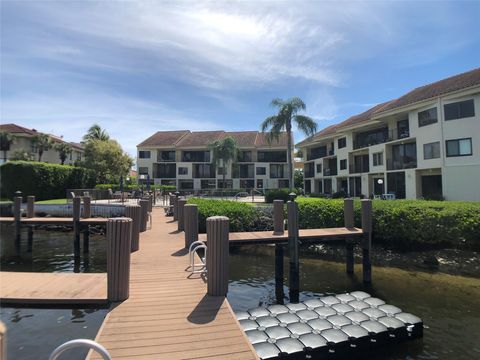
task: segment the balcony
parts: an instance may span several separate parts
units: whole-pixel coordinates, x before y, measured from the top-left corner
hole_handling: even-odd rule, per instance
[[[158,151],[157,154],[157,161],[158,163],[165,162],[175,162],[175,151]]]
[[[371,132],[359,134],[356,137],[353,142],[353,148],[354,150],[392,141],[409,138],[410,136],[410,132],[408,128],[401,128],[393,129],[389,130],[385,128],[378,131]]]
[[[349,169],[349,173],[351,174],[364,173],[368,173],[369,171],[369,165],[367,164],[360,164],[356,163],[354,164],[350,164]]]
[[[336,168],[325,168],[323,171],[323,175],[326,176],[334,176],[338,174],[338,172]]]
[[[417,166],[417,160],[412,158],[408,158],[404,157],[406,158],[394,159],[387,159],[387,170],[398,170],[416,168]]]

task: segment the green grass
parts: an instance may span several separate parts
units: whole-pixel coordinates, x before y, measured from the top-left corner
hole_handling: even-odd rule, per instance
[[[53,199],[38,201],[36,201],[36,204],[67,204],[67,199],[65,198],[62,198],[58,199]]]

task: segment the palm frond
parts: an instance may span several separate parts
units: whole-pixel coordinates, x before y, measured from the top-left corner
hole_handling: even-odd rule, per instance
[[[300,110],[306,110],[306,105],[303,101],[303,100],[298,97],[294,97],[290,99],[289,98],[288,102],[291,106],[295,113],[299,111]]]
[[[301,130],[305,135],[310,136],[317,132],[317,123],[311,118],[307,116],[303,115],[295,115],[294,120],[299,130]]]
[[[270,105],[273,107],[280,107],[280,108],[284,106],[285,103],[283,99],[277,97],[272,100]]]
[[[271,127],[278,121],[278,115],[268,116],[262,123],[261,126],[261,131],[264,132],[265,132]]]

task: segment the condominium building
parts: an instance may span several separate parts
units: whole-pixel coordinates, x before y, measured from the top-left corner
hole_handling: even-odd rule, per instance
[[[36,130],[37,129],[29,129],[19,125],[10,123],[12,124],[4,124],[0,125],[0,132],[13,135],[13,142],[8,144],[2,144],[2,148],[0,152],[0,164],[9,161],[20,153],[30,160],[38,161],[38,148],[34,140],[36,136],[41,134],[48,135],[53,144],[67,143],[71,146],[72,152],[67,157],[64,164],[67,165],[73,165],[77,161],[81,161],[85,149],[81,143],[67,142],[61,137],[50,134],[46,134]],[[60,164],[61,162],[58,151],[56,151],[54,145],[52,148],[43,152],[41,159],[42,162]]]
[[[384,195],[391,198],[444,198],[448,200],[480,201],[480,192],[477,184],[480,180],[480,68],[417,88],[396,99],[377,105],[363,113],[351,117],[339,123],[326,128],[296,145],[303,152],[304,160],[305,192],[329,194],[342,191],[352,196]]]
[[[289,188],[287,157],[287,136],[283,132],[278,141],[269,142],[266,134],[255,131],[234,132],[216,131],[207,131],[193,132],[186,130],[179,131],[160,131],[154,134],[137,146],[137,163],[139,176],[147,175],[152,183],[166,185],[174,185],[181,190],[202,190],[223,188],[223,174],[225,170],[225,188],[236,189],[260,189]],[[226,137],[232,137],[236,142],[238,151],[236,159],[225,167],[221,166],[216,167],[212,162],[212,152],[208,145],[216,140],[220,140]]]

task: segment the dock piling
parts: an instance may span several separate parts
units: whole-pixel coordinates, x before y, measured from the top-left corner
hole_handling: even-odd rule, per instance
[[[354,229],[354,204],[353,199],[349,198],[344,199],[344,224],[345,228],[350,229]],[[346,243],[346,270],[347,274],[354,274],[354,245],[351,241],[347,240]]]
[[[273,203],[273,215],[274,231],[274,235],[283,235],[284,231],[284,214],[283,210],[284,206],[284,201],[282,200],[274,200]]]
[[[363,199],[365,200],[361,200],[361,208],[362,224],[362,228],[364,236],[362,243],[363,267],[363,280],[366,284],[371,282],[371,254],[372,232],[372,201],[368,199]]]
[[[228,289],[229,259],[229,218],[222,216],[215,216],[207,218],[206,222],[208,252],[206,258],[206,266],[208,271],[207,280],[207,294],[213,296],[226,296]]]
[[[32,225],[30,226],[28,226],[28,233],[27,248],[27,252],[32,252],[33,248],[33,234],[34,226]]]
[[[299,302],[299,248],[298,240],[299,236],[298,217],[298,204],[294,201],[287,201],[288,225],[288,236],[289,256],[290,274],[289,279],[290,283],[289,286],[289,290],[290,302],[297,303]]]
[[[143,199],[138,201],[141,208],[141,215],[140,232],[143,232],[147,230],[148,213],[149,201],[147,200],[143,200]]]
[[[131,252],[139,250],[139,236],[141,224],[141,205],[127,205],[125,208],[125,216],[132,219],[132,224],[131,247]]]
[[[89,243],[90,227],[91,226],[87,225],[83,232],[83,252],[84,254],[88,254],[89,252]]]
[[[35,196],[27,196],[27,218],[33,218],[35,214],[34,208],[35,204]]]
[[[13,212],[15,223],[15,233],[16,241],[18,242],[20,241],[21,233],[21,211],[22,197],[20,196],[16,196],[18,197],[14,197]]]
[[[132,224],[132,219],[128,218],[110,218],[107,223],[107,296],[109,301],[123,301],[129,298],[130,255]]]
[[[184,207],[184,226],[185,244],[185,248],[188,249],[192,243],[198,240],[198,206],[195,204],[186,204]]]
[[[178,220],[178,202],[179,198],[178,196],[174,196],[173,199],[173,220],[176,221]]]
[[[186,199],[182,198],[181,197],[178,201],[177,207],[178,215],[178,228],[177,226],[178,231],[184,231],[184,207],[187,201]]]
[[[284,249],[282,244],[275,244],[275,288],[276,298],[277,304],[284,304]]]
[[[77,196],[72,199],[73,201],[73,216],[74,238],[74,258],[79,258],[80,256],[80,224],[81,202],[81,197]]]
[[[83,218],[90,218],[91,216],[91,197],[89,196],[84,196],[83,199]]]

